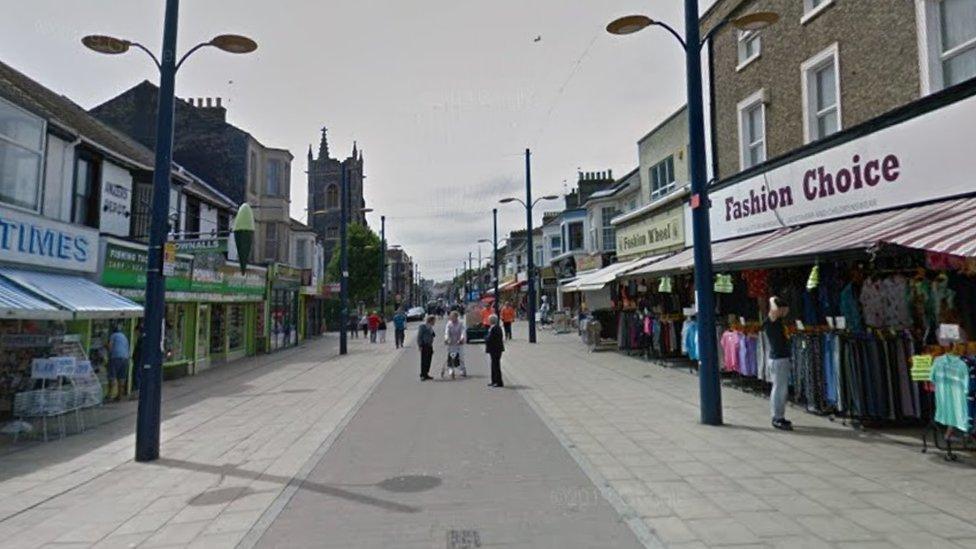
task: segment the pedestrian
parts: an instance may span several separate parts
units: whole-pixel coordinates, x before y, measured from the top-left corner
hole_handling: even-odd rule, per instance
[[[347,323],[347,329],[350,333],[353,339],[358,339],[359,327],[359,319],[357,313],[350,313]]]
[[[368,317],[367,323],[369,334],[370,343],[376,343],[377,339],[377,332],[379,328],[380,318],[378,314],[374,310]]]
[[[501,318],[504,328],[505,340],[512,340],[512,325],[516,317],[516,312],[514,308],[511,304],[511,302],[507,302],[501,311]]]
[[[378,323],[378,330],[377,328],[379,343],[386,343],[387,324],[386,319],[380,315]]]
[[[134,341],[132,357],[133,367],[133,386],[132,384],[133,394],[129,396],[131,400],[138,393],[141,381],[142,364],[143,326],[143,321],[139,320],[137,324],[136,331],[134,337]]]
[[[364,313],[362,317],[360,318],[359,323],[359,328],[363,333],[363,337],[365,340],[368,336],[368,315]]]
[[[433,354],[433,344],[435,337],[434,326],[436,319],[432,314],[426,317],[424,324],[419,327],[417,339],[420,350],[421,361],[420,380],[424,382],[433,378],[429,375]]]
[[[393,317],[393,321],[395,332],[395,347],[399,349],[404,346],[405,333],[407,322],[407,317],[402,308],[400,308]]]
[[[777,429],[789,431],[793,429],[792,423],[785,418],[785,412],[788,389],[789,378],[792,367],[790,343],[786,335],[785,326],[783,319],[789,314],[789,308],[786,300],[774,295],[770,300],[770,309],[767,317],[762,326],[764,336],[768,345],[769,370],[772,378],[772,389],[770,397],[772,422],[772,426]]]
[[[462,376],[466,377],[466,368],[464,364],[463,353],[463,347],[466,341],[466,327],[459,319],[459,313],[452,310],[445,328],[445,343],[448,347],[448,358],[455,357],[454,363],[449,366],[453,369],[456,368],[461,370]]]
[[[490,327],[486,339],[486,353],[490,356],[491,379],[489,386],[499,388],[504,386],[501,371],[501,357],[504,350],[504,340],[502,328],[499,325],[499,319],[496,315],[492,314],[489,318]]]
[[[109,400],[120,400],[124,394],[131,353],[128,339],[123,332],[123,328],[121,323],[115,325],[114,332],[110,335],[108,342],[109,358],[108,368]]]

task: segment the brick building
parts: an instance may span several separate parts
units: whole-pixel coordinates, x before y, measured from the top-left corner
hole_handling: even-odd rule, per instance
[[[314,157],[311,145],[308,152],[308,192],[310,213],[309,218],[310,224],[323,240],[325,248],[325,260],[327,265],[339,243],[339,233],[341,213],[341,187],[342,167],[346,167],[349,179],[350,200],[349,205],[349,222],[366,226],[364,190],[363,154],[354,143],[351,155],[343,160],[332,158],[330,154],[326,128],[323,128],[318,151],[318,159]]]

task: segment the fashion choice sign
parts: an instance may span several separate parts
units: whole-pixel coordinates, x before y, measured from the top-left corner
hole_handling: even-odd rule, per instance
[[[710,217],[713,240],[722,240],[766,231],[786,226],[799,225],[961,195],[976,191],[976,157],[973,153],[971,126],[963,121],[976,120],[976,95],[955,103],[789,163],[711,193]]]
[[[0,207],[0,260],[7,262],[41,266],[83,272],[96,272],[98,264],[98,231],[90,228],[68,224],[19,211]]]

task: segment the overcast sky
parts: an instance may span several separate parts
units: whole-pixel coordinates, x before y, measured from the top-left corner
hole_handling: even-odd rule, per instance
[[[305,157],[309,144],[317,146],[320,127],[328,126],[332,154],[348,155],[354,139],[365,152],[366,193],[371,225],[378,230],[380,213],[387,215],[388,241],[404,245],[427,277],[449,278],[470,250],[477,254],[477,239],[491,237],[491,211],[500,197],[524,192],[524,148],[532,147],[534,196],[562,192],[574,185],[578,168],[588,172],[612,169],[618,178],[637,165],[636,140],[684,102],[683,59],[673,39],[661,31],[620,38],[605,34],[604,25],[617,16],[641,12],[681,26],[682,2],[635,0],[572,1],[560,0],[278,0],[183,0],[179,38],[182,50],[225,31],[249,35],[259,43],[259,50],[250,56],[232,56],[215,50],[198,52],[177,76],[179,97],[223,97],[230,122],[250,132],[265,145],[290,149],[295,157],[292,176],[292,216],[304,220],[306,203]],[[106,32],[160,49],[163,0],[35,0],[7,3],[0,24],[2,60],[89,109],[144,79],[158,80],[147,58],[136,51],[114,58],[87,52],[78,41],[86,34]],[[524,212],[511,205],[499,207],[499,234],[524,226]]]

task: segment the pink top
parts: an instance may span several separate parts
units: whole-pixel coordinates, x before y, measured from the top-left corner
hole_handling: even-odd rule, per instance
[[[739,338],[737,333],[728,329],[723,334],[720,341],[724,357],[724,362],[723,367],[725,371],[733,371],[740,372],[739,355]]]

